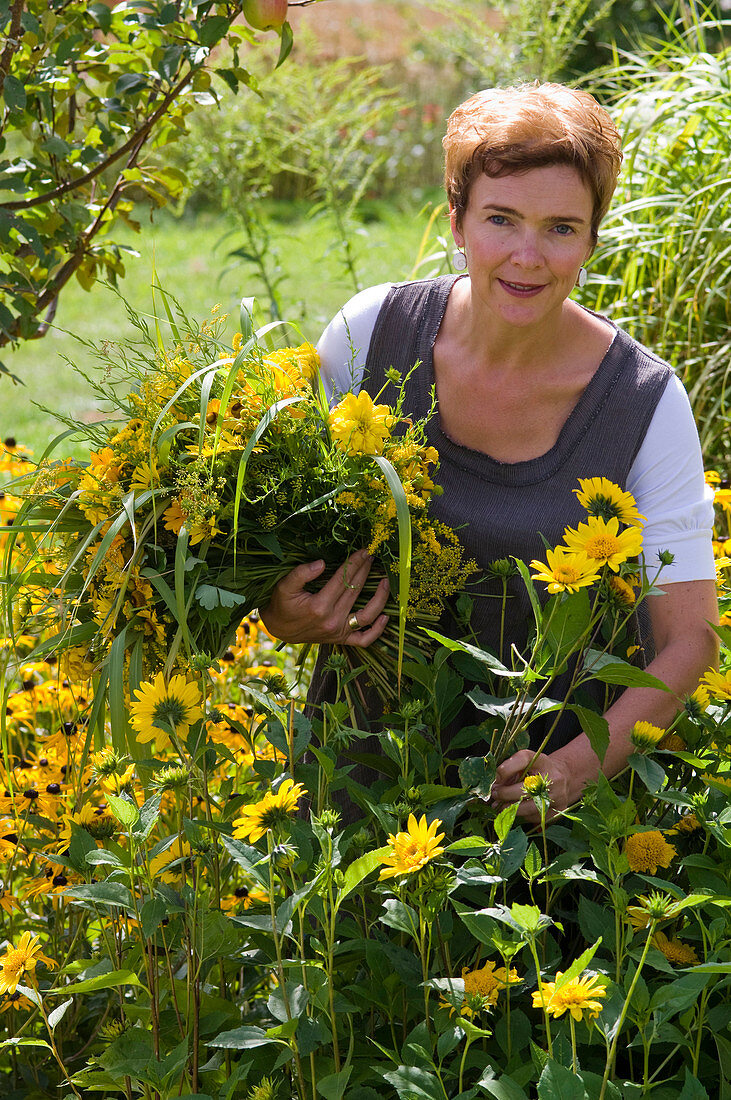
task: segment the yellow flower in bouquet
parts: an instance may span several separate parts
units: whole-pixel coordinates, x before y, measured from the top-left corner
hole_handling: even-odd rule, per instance
[[[243,808],[241,817],[234,821],[234,837],[248,839],[253,843],[260,839],[270,829],[280,831],[285,828],[289,817],[296,812],[300,797],[305,793],[303,785],[299,783],[295,784],[292,779],[286,778],[279,785],[276,791],[268,791],[260,801]]]
[[[638,525],[646,518],[638,512],[635,499],[631,493],[622,489],[614,483],[603,477],[579,479],[580,488],[573,491],[578,499],[592,517],[608,520],[614,518],[627,525]]]
[[[329,417],[329,425],[335,444],[349,455],[382,453],[385,440],[389,438],[396,419],[388,405],[376,405],[364,389],[358,395],[348,394],[331,411]]]

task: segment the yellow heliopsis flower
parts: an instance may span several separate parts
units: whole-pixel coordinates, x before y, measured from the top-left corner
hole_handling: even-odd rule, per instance
[[[633,586],[625,579],[618,575],[614,575],[609,578],[609,586],[610,592],[616,604],[623,608],[633,607],[636,602],[636,595]]]
[[[552,782],[548,775],[541,773],[532,773],[524,777],[523,782],[523,788],[526,794],[533,796],[545,796],[549,793]]]
[[[576,529],[568,528],[564,531],[564,542],[570,550],[583,552],[595,562],[596,567],[606,564],[614,571],[618,570],[620,564],[629,558],[639,555],[642,549],[642,532],[639,527],[631,526],[619,533],[619,521],[615,516],[607,521],[591,515],[586,523],[580,523]]]
[[[499,993],[510,985],[520,981],[517,971],[512,967],[509,972],[504,966],[496,969],[496,963],[492,961],[487,961],[482,968],[470,971],[466,967],[462,969],[465,997],[461,1007],[461,1015],[474,1016],[473,998],[482,998],[482,1008],[488,1005],[493,1006],[497,1003]]]
[[[591,516],[607,521],[613,517],[628,525],[637,525],[646,518],[638,512],[635,499],[632,495],[604,477],[579,479],[580,489],[573,490],[579,501]]]
[[[645,721],[637,721],[631,731],[630,738],[633,746],[641,751],[650,751],[657,747],[659,743],[665,735],[665,730],[650,723]]]
[[[579,588],[591,585],[598,579],[597,564],[583,552],[574,552],[560,546],[547,551],[547,565],[536,559],[530,562],[530,567],[539,571],[531,575],[534,580],[545,581],[549,594],[554,594],[565,591],[576,592]]]
[[[644,832],[638,832],[629,836],[625,843],[625,851],[631,871],[648,873],[654,875],[659,867],[667,868],[676,854],[676,848],[667,842],[659,830],[651,830]]]
[[[709,694],[716,699],[731,700],[731,671],[723,673],[717,671],[713,669],[708,669],[701,678],[700,686],[706,689]]]
[[[286,778],[275,791],[268,791],[261,800],[242,809],[242,816],[234,821],[234,837],[248,839],[253,843],[261,838],[270,829],[277,830],[283,828],[287,823],[288,817],[296,812],[299,799],[305,791],[301,783],[295,784],[292,779]]]
[[[150,874],[154,880],[173,885],[179,882],[179,880],[185,877],[186,869],[186,862],[180,862],[168,871],[169,866],[176,861],[189,858],[191,854],[190,844],[180,837],[176,837],[170,845],[151,859],[150,864]]]
[[[0,960],[0,993],[14,994],[20,981],[24,977],[33,984],[35,976],[34,972],[38,961],[44,962],[49,968],[56,965],[54,961],[43,954],[41,950],[41,941],[30,932],[24,932],[16,947],[10,942],[6,948],[6,953]]]
[[[357,396],[351,393],[346,395],[340,403],[332,409],[329,415],[329,424],[335,443],[349,455],[366,454],[381,454],[383,445],[396,421],[389,406],[385,405],[375,405],[370,396],[364,389]]]
[[[573,978],[557,989],[556,985],[563,973],[558,971],[555,982],[543,983],[543,989],[532,993],[533,1008],[544,1008],[546,1012],[558,1018],[567,1010],[575,1021],[583,1020],[585,1012],[589,1019],[597,1016],[604,1006],[598,998],[606,997],[606,990],[600,975]]]
[[[187,682],[184,676],[175,674],[167,685],[162,673],[158,673],[153,681],[143,682],[134,694],[137,701],[132,703],[130,710],[132,725],[137,733],[137,742],[145,743],[155,740],[158,751],[171,743],[169,731],[155,724],[163,721],[175,731],[176,736],[183,738],[187,736],[190,726],[204,716],[200,703],[200,692],[195,683]]]
[[[653,937],[652,944],[672,963],[683,966],[691,966],[699,963],[699,959],[693,947],[679,940],[675,937],[669,938],[662,932],[656,931]]]
[[[440,819],[435,819],[428,825],[424,814],[418,823],[413,813],[408,818],[407,831],[389,836],[390,851],[383,859],[384,866],[379,875],[380,880],[412,873],[419,870],[431,860],[441,854],[445,848],[438,846],[445,834],[436,832],[442,823]]]

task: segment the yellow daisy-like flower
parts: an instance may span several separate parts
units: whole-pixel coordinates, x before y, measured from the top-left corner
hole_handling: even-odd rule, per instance
[[[538,571],[532,575],[534,580],[545,581],[549,594],[556,594],[563,591],[576,592],[580,587],[591,586],[598,578],[596,561],[590,559],[584,551],[576,552],[560,546],[547,551],[547,565],[536,559],[530,562],[530,567]]]
[[[629,836],[625,843],[625,851],[631,871],[649,873],[654,875],[659,867],[667,868],[676,854],[676,848],[667,842],[659,830],[651,830],[644,832],[638,832]]]
[[[635,591],[631,584],[626,580],[618,575],[614,575],[609,578],[609,586],[610,592],[616,602],[620,607],[627,608],[634,606],[636,602],[636,596]]]
[[[643,721],[639,721],[635,723],[630,735],[632,745],[637,749],[644,751],[650,751],[657,747],[659,743],[665,735],[665,730],[648,722]]]
[[[132,725],[136,732],[138,742],[145,743],[155,740],[158,751],[172,743],[168,730],[159,727],[157,723],[164,722],[175,731],[176,736],[183,738],[187,736],[190,726],[203,717],[199,690],[195,683],[187,682],[184,676],[176,675],[166,684],[162,673],[158,673],[153,681],[142,683],[134,693],[137,701],[132,703],[130,710]]]
[[[579,501],[591,516],[607,521],[613,517],[626,525],[637,525],[646,518],[638,512],[635,499],[632,495],[604,477],[579,479],[580,489],[573,490]]]
[[[424,814],[418,823],[413,813],[408,818],[406,831],[389,836],[390,851],[383,860],[384,866],[380,873],[380,880],[412,873],[421,869],[431,860],[440,855],[445,849],[439,845],[445,834],[436,832],[442,823],[440,819],[435,819],[428,825]]]
[[[54,961],[43,954],[41,950],[41,942],[36,936],[29,932],[24,932],[16,947],[10,942],[6,949],[6,953],[0,960],[0,965],[3,969],[0,973],[0,993],[14,994],[21,978],[34,982],[34,972],[38,961],[43,961],[49,968],[56,965]]]
[[[618,571],[619,565],[629,558],[639,555],[642,550],[642,532],[639,527],[631,526],[619,533],[619,521],[615,516],[606,521],[597,517],[590,516],[586,523],[580,523],[576,529],[567,528],[564,534],[564,540],[567,547],[576,552],[582,551],[595,562],[595,568],[606,564],[614,571]]]
[[[600,975],[573,978],[557,989],[557,982],[562,976],[562,972],[558,972],[556,982],[544,983],[542,993],[539,989],[532,994],[534,1008],[545,1008],[546,1012],[555,1017],[560,1017],[567,1010],[575,1021],[581,1021],[585,1013],[589,1019],[597,1016],[604,1006],[598,998],[606,997],[606,991]]]
[[[719,485],[722,479],[720,473],[714,469],[710,469],[705,471],[704,475],[706,484],[713,486]]]
[[[683,966],[690,966],[698,964],[700,960],[692,947],[674,937],[669,938],[663,933],[658,931],[654,934],[652,942],[671,963]]]
[[[171,845],[153,857],[150,863],[150,872],[153,879],[169,884],[175,884],[185,876],[186,868],[185,862],[178,863],[171,870],[167,870],[170,864],[178,860],[190,857],[191,853],[190,844],[178,836]]]
[[[363,390],[357,395],[349,394],[329,413],[329,424],[335,443],[349,455],[366,454],[380,454],[393,426],[397,421],[388,405],[375,405],[367,392]]]
[[[724,673],[719,672],[713,669],[709,669],[702,677],[700,683],[701,687],[705,688],[710,695],[717,699],[731,700],[731,671]]]
[[[523,780],[523,789],[529,796],[547,795],[550,790],[551,784],[551,780],[547,775],[540,773],[533,773],[525,776]]]
[[[234,837],[248,839],[253,843],[260,839],[270,829],[276,830],[286,825],[288,817],[296,812],[299,799],[305,791],[301,783],[295,784],[292,779],[286,778],[275,791],[268,791],[259,802],[243,808],[241,817],[234,821]]]
[[[669,833],[691,833],[696,831],[701,828],[701,824],[694,812],[690,812],[679,817],[674,826],[669,831]]]
[[[483,999],[483,1005],[496,1005],[498,998],[498,994],[509,985],[520,981],[517,971],[513,968],[508,971],[504,966],[496,969],[496,963],[492,961],[487,961],[482,968],[470,971],[466,967],[462,970],[465,998],[461,1007],[462,1015],[474,1015],[474,1011],[470,1006],[470,998],[478,997]]]
[[[183,512],[179,502],[176,498],[163,513],[164,527],[177,536],[186,520],[186,516]]]

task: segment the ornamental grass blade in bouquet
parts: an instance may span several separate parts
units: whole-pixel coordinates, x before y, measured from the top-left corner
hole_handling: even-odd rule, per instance
[[[411,422],[402,415],[403,389],[394,408],[376,404],[366,394],[348,395],[331,412],[319,379],[317,350],[309,343],[277,349],[269,346],[278,321],[254,332],[251,322],[252,301],[242,304],[240,330],[229,347],[224,340],[227,317],[216,307],[201,325],[187,318],[176,304],[177,321],[163,293],[172,340],[166,345],[156,317],[153,330],[141,316],[127,309],[139,338],[95,348],[107,374],[91,384],[107,409],[105,422],[81,427],[67,420],[68,431],[89,442],[89,462],[45,456],[17,492],[25,498],[14,529],[25,534],[33,555],[10,576],[8,598],[32,591],[32,612],[57,619],[56,635],[45,643],[108,681],[114,699],[112,726],[124,724],[123,711],[142,681],[196,676],[225,650],[243,616],[267,602],[276,583],[298,564],[322,557],[329,576],[352,551],[367,546],[398,597],[383,642],[368,654],[377,687],[388,697],[398,682],[404,649],[432,644],[419,628],[421,619],[434,626],[445,596],[461,589],[473,566],[464,561],[456,537],[428,516],[438,455],[424,440],[424,422]],[[446,541],[453,545],[452,567],[436,595],[426,580],[410,588],[411,573]],[[38,570],[39,551],[47,566]]]

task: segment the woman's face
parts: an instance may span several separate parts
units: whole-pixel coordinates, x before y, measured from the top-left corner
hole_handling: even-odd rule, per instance
[[[562,305],[575,285],[578,271],[594,250],[591,229],[593,202],[591,193],[575,169],[566,165],[551,165],[497,178],[481,175],[472,183],[467,208],[458,228],[455,213],[450,216],[455,243],[465,251],[472,291],[472,304],[486,310],[506,323],[522,327],[540,323],[560,315]]]

